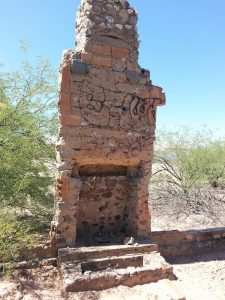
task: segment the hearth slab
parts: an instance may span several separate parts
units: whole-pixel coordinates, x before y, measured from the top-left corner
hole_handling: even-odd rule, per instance
[[[147,244],[129,245],[122,245],[100,246],[89,247],[69,248],[65,248],[59,249],[58,254],[58,260],[59,264],[63,262],[70,261],[83,261],[89,259],[95,259],[113,256],[120,256],[130,254],[137,254],[152,253],[150,252],[155,251],[159,250],[157,244],[153,243],[145,243]]]

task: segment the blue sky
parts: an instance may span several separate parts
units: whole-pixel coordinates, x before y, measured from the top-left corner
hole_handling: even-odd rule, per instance
[[[157,127],[172,128],[183,125],[190,125],[196,128],[205,124],[219,135],[225,135],[225,0],[130,0],[131,4],[135,7],[139,15],[139,21],[138,26],[141,43],[139,60],[142,67],[150,69],[153,84],[163,87],[167,97],[167,106],[159,108]],[[75,14],[80,2],[76,0],[19,0],[0,0],[0,61],[3,65],[2,72],[18,68],[23,58],[18,42],[19,39],[26,40],[31,47],[29,53],[31,61],[37,56],[42,56],[49,59],[54,67],[58,67],[63,49],[74,48],[75,36]]]

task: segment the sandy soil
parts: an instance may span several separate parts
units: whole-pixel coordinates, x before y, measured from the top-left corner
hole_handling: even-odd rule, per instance
[[[48,266],[43,268],[29,271],[15,271],[13,281],[0,280],[0,299],[5,300],[34,300],[38,299],[49,300],[60,300],[64,299],[83,300],[133,300],[169,300],[173,299],[166,292],[162,294],[162,289],[166,288],[165,281],[159,285],[154,284],[132,287],[134,288],[122,287],[114,288],[99,292],[87,292],[69,295],[66,298],[60,291],[60,278],[56,268]],[[186,296],[187,300],[225,300],[225,252],[215,252],[213,253],[181,257],[170,261],[174,267],[174,271],[178,279],[176,283]],[[157,292],[159,296],[157,297]]]
[[[57,268],[50,266],[46,266],[41,268],[30,270],[20,270],[13,272],[11,281],[2,278],[0,281],[0,299],[5,300],[58,300],[65,299],[61,293],[61,283]]]
[[[224,250],[219,252],[215,252],[206,254],[187,256],[189,257],[181,257],[170,261],[174,267],[174,272],[178,279],[179,284],[182,289],[183,290],[187,300],[225,300],[225,254]]]

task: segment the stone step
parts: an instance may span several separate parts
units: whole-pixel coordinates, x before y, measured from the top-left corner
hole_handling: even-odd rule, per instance
[[[90,259],[95,259],[108,257],[113,256],[121,256],[129,254],[139,254],[152,253],[150,252],[155,251],[159,250],[157,244],[153,243],[147,243],[149,244],[127,245],[122,245],[100,246],[89,247],[69,248],[65,248],[59,249],[58,254],[58,260],[59,264],[63,262],[72,261],[82,261]]]
[[[142,300],[146,299],[151,300],[184,300],[186,299],[183,291],[179,288],[179,283],[173,280],[167,279],[163,279],[159,281],[154,283],[139,285],[132,287],[126,287],[124,286],[116,287],[100,291],[88,291],[73,293],[67,293],[67,299],[70,300],[90,299],[109,300],[114,300],[112,299],[120,300],[129,299]]]
[[[101,290],[113,287],[120,285],[123,285],[131,287],[135,285],[144,284],[153,282],[157,282],[159,280],[167,278],[172,279],[174,278],[172,266],[167,263],[161,255],[157,252],[153,252],[149,254],[143,254],[143,262],[142,266],[136,267],[118,268],[110,268],[105,270],[97,271],[89,271],[82,270],[82,262],[62,262],[60,265],[60,269],[63,281],[65,292],[75,292],[93,290]]]
[[[118,269],[130,267],[139,267],[143,266],[143,255],[139,255],[127,254],[129,255],[119,256],[120,257],[114,256],[98,259],[91,259],[84,261],[81,262],[81,268],[83,272],[88,271],[99,271],[107,269]]]

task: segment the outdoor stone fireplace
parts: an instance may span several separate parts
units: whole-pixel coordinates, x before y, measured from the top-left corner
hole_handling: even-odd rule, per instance
[[[165,103],[165,98],[161,88],[152,85],[149,71],[141,68],[138,63],[138,49],[139,45],[136,25],[137,21],[136,11],[124,0],[113,1],[109,0],[83,0],[77,15],[76,30],[76,49],[64,51],[60,69],[59,119],[60,123],[57,146],[56,145],[58,169],[56,192],[55,214],[51,229],[51,242],[58,247],[73,247],[80,244],[88,245],[114,243],[121,243],[126,236],[143,237],[148,237],[151,229],[148,193],[148,186],[151,175],[156,116],[156,107]]]

